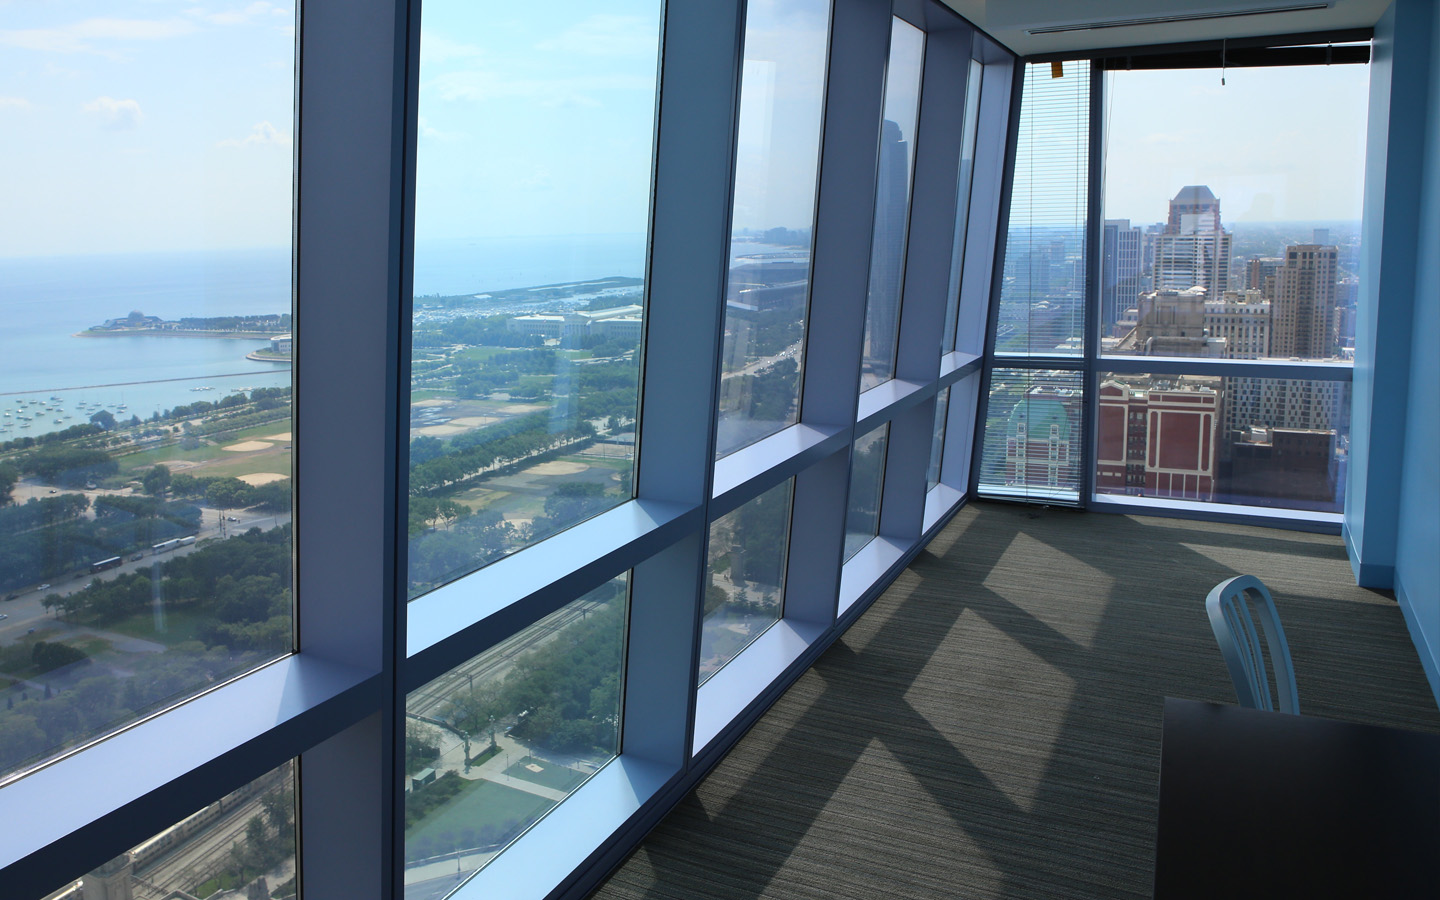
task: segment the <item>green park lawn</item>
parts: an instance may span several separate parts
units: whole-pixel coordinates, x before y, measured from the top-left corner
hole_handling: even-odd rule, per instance
[[[229,461],[225,457],[235,457],[236,454],[224,453],[209,464],[187,472],[198,477],[235,477],[258,473],[274,473],[284,475],[292,471],[292,450],[277,450],[250,456],[242,456]]]
[[[460,834],[467,829],[478,831],[486,825],[503,826],[506,822],[525,819],[542,814],[555,805],[553,801],[516,789],[484,780],[468,781],[457,795],[408,829],[406,836],[407,843],[415,843],[426,837],[431,838],[439,853],[454,847]]]
[[[589,775],[561,765],[542,761],[526,756],[506,770],[505,774],[515,778],[531,782],[551,789],[569,792],[580,785]],[[540,772],[532,771],[525,766],[534,764],[543,768]]]
[[[99,627],[104,630],[172,646],[191,640],[199,640],[198,630],[207,618],[200,610],[186,608],[165,610],[165,633],[156,633],[154,611],[147,610],[142,613],[137,613]]]

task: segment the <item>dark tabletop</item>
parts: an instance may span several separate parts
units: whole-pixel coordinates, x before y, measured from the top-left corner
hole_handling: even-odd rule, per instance
[[[1156,898],[1268,897],[1440,898],[1440,736],[1169,698],[1164,707],[1155,891]]]

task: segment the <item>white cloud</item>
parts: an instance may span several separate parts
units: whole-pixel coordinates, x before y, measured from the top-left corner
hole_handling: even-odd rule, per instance
[[[251,145],[276,145],[289,146],[292,141],[291,136],[280,131],[267,121],[261,121],[253,127],[251,133],[242,139],[225,139],[217,142],[217,146],[228,147],[241,147]]]
[[[0,30],[0,45],[37,51],[64,53],[104,52],[96,46],[101,43],[160,40],[186,35],[195,31],[197,26],[179,19],[156,20],[103,18],[92,18],[60,27],[10,30]]]
[[[457,60],[480,58],[485,52],[479,47],[450,39],[431,31],[422,29],[421,40],[422,59],[428,64],[451,62]]]
[[[0,110],[12,109],[21,110],[26,110],[30,109],[31,105],[28,100],[18,97],[12,97],[0,96]]]
[[[192,17],[212,24],[225,26],[246,24],[257,18],[267,17],[288,16],[292,15],[292,9],[262,0],[257,0],[241,7],[214,12],[198,7],[186,10],[186,14]]]
[[[425,116],[418,116],[418,123],[421,136],[428,139],[443,141],[448,141],[460,139],[464,136],[462,134],[444,131],[431,126]]]
[[[605,14],[595,14],[560,33],[537,44],[536,48],[542,51],[612,57],[650,58],[656,55],[659,37],[654,20],[646,17]]]
[[[136,128],[144,119],[144,114],[138,102],[133,99],[117,99],[106,96],[101,96],[81,106],[83,111],[98,116],[103,127],[109,130],[126,130]]]
[[[484,102],[497,99],[518,98],[532,99],[538,105],[551,107],[558,106],[598,107],[603,105],[592,93],[611,90],[628,91],[654,91],[654,78],[625,75],[539,79],[516,78],[478,70],[447,73],[432,80],[429,84],[446,101]]]

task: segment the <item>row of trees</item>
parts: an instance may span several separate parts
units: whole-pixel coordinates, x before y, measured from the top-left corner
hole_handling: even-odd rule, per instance
[[[573,616],[576,608],[587,610],[547,640],[546,621],[535,626],[536,646],[516,658],[503,678],[463,687],[453,695],[439,716],[451,727],[477,737],[487,733],[493,723],[514,722],[510,735],[536,747],[571,753],[614,752],[618,735],[624,619],[623,585],[611,582],[554,615]]]
[[[221,509],[259,508],[269,512],[286,512],[292,506],[292,487],[290,478],[259,485],[252,485],[232,476],[193,476],[183,473],[171,475],[165,466],[157,465],[141,480],[147,492],[153,494],[168,492],[170,496],[202,499],[211,507]]]
[[[155,498],[133,497],[101,497],[95,502],[93,519],[83,515],[92,505],[84,494],[68,493],[44,498],[33,498],[24,504],[0,508],[0,542],[5,549],[0,555],[0,590],[12,590],[41,581],[54,580],[103,559],[144,550],[163,541],[197,532],[201,513],[193,504],[161,501]]]
[[[455,437],[445,444],[440,454],[417,463],[412,456],[409,481],[411,495],[433,493],[455,485],[492,467],[533,457],[548,450],[565,447],[594,437],[594,428],[587,422],[579,422],[574,428],[551,431],[549,417],[544,413],[532,413]]]
[[[172,558],[144,572],[125,575],[108,582],[96,582],[67,598],[49,597],[46,604],[73,622],[97,626],[114,625],[122,619],[157,609],[198,619],[193,631],[197,639],[174,643],[163,652],[127,654],[123,666],[112,668],[100,658],[49,674],[60,690],[25,691],[0,710],[0,771],[7,771],[126,722],[286,650],[291,642],[291,584],[290,527],[286,525],[264,533],[254,529],[231,540],[210,543],[186,556]],[[7,672],[24,677],[32,650],[28,661],[3,657]],[[164,631],[146,632],[144,636],[163,643],[174,639]]]

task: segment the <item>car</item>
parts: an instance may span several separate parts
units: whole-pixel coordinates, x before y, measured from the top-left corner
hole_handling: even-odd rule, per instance
[[[131,556],[130,559],[132,561],[138,561],[144,558],[144,552],[140,552],[142,553],[137,553]]]
[[[48,490],[50,494],[56,494],[59,492],[57,488],[52,488]]]
[[[8,618],[7,614],[0,613],[0,620],[2,620]]]
[[[39,591],[43,591],[51,588],[51,585],[49,583],[45,583],[38,586],[36,590]]]
[[[239,518],[234,516],[227,517],[229,522],[240,522]]]

